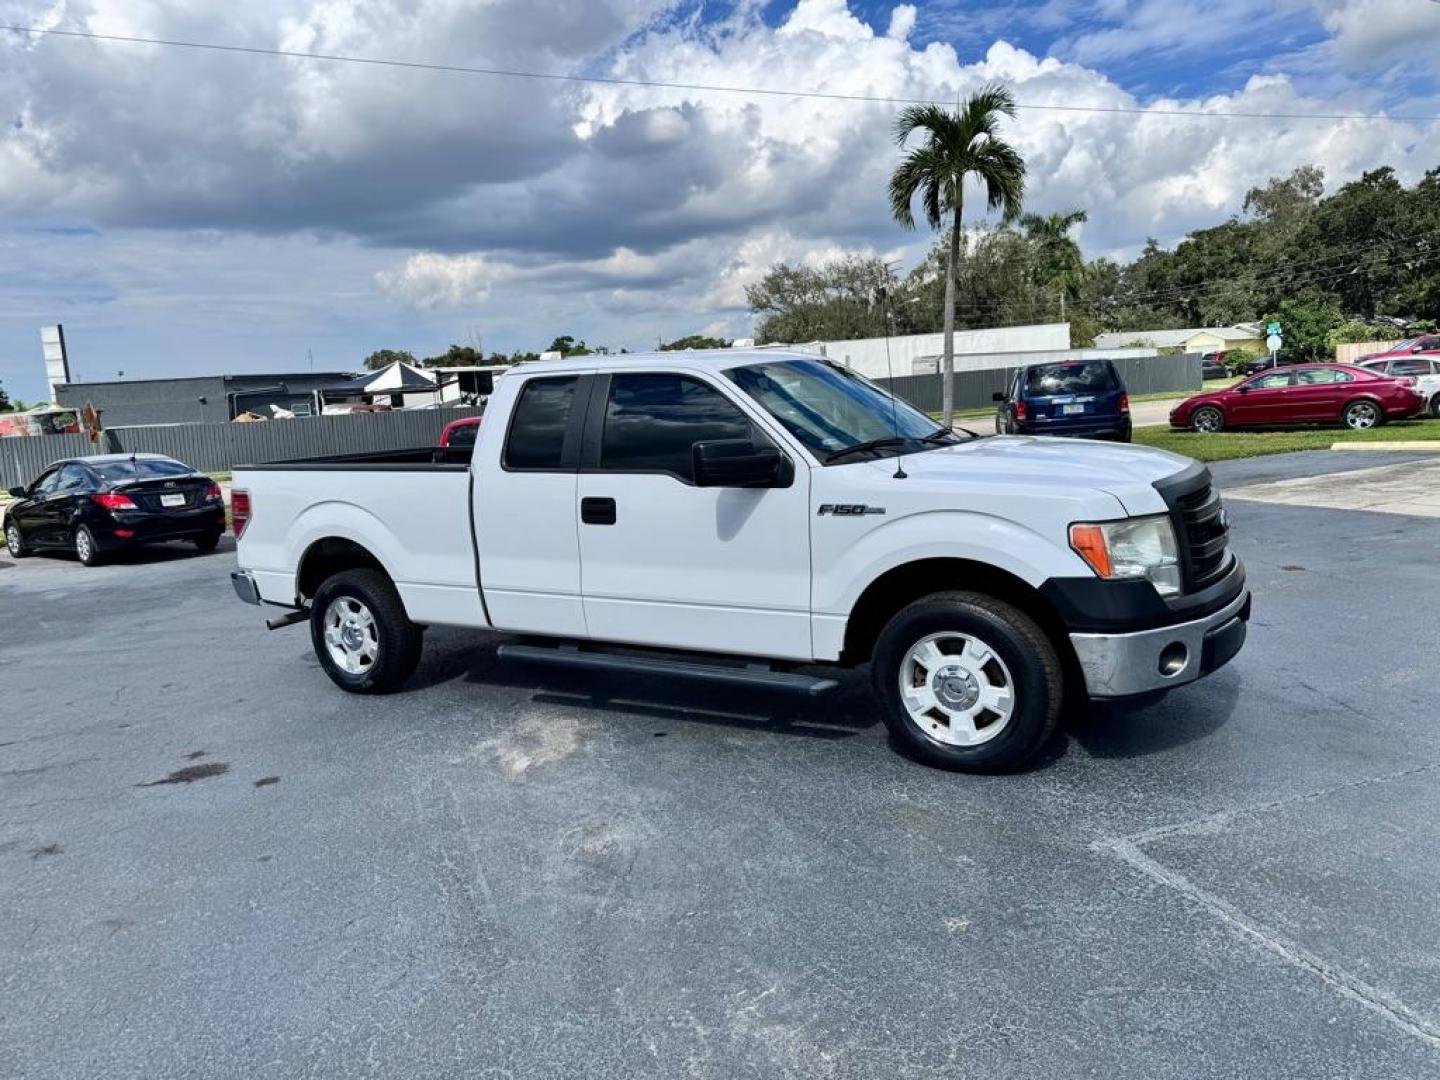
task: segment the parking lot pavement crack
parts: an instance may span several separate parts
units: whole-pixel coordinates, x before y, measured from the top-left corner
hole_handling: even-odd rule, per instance
[[[1130,839],[1109,839],[1094,842],[1091,849],[1115,856],[1152,880],[1171,889],[1214,916],[1229,928],[1287,963],[1315,977],[1338,995],[1363,1007],[1433,1050],[1440,1051],[1440,1029],[1393,996],[1321,958],[1250,918],[1229,902],[1190,881],[1186,876],[1160,863],[1142,851],[1138,843]]]
[[[1228,809],[1198,819],[1158,826],[1117,838],[1107,838],[1096,842],[1091,848],[1124,842],[1138,847],[1177,836],[1212,835],[1221,831],[1234,821],[1258,816],[1294,805],[1318,800],[1339,793],[1376,785],[1393,782],[1440,769],[1440,762],[1431,762],[1390,773],[1357,779],[1260,803]]]

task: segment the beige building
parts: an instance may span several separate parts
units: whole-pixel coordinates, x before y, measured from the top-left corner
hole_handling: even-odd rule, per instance
[[[1218,351],[1244,350],[1265,353],[1264,328],[1263,324],[1242,324],[1237,326],[1160,330],[1107,332],[1096,336],[1096,348],[1118,348],[1136,345],[1153,348],[1177,348],[1188,353],[1206,353]]]

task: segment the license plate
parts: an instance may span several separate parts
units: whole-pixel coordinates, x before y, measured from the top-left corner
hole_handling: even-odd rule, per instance
[[[165,507],[177,507],[185,505],[186,500],[184,494],[165,494],[161,496],[161,505]]]
[[[1086,410],[1086,405],[1078,403],[1076,404],[1067,404],[1062,406],[1062,415],[1074,415],[1083,414]]]

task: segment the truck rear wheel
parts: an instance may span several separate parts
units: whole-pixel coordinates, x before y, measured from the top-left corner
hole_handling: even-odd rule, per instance
[[[335,683],[348,692],[365,694],[390,692],[414,674],[422,653],[422,630],[409,620],[394,585],[384,573],[373,569],[355,569],[332,575],[317,589],[311,609],[311,633],[314,650],[324,670]]]
[[[1041,628],[1018,608],[988,595],[968,591],[933,594],[907,606],[893,617],[877,639],[871,674],[888,728],[901,750],[922,762],[942,768],[975,772],[998,772],[1016,769],[1032,758],[1052,737],[1063,703],[1063,672],[1056,650]]]

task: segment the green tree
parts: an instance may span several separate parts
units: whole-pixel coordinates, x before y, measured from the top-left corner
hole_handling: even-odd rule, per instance
[[[1344,322],[1339,308],[1319,294],[1313,292],[1301,298],[1286,299],[1267,315],[1263,321],[1277,320],[1282,326],[1283,352],[1288,357],[1306,360],[1316,360],[1331,357],[1334,351],[1329,336]]]
[[[912,333],[910,325],[902,320],[908,317],[909,308],[896,293],[898,285],[893,269],[880,258],[852,253],[816,266],[793,266],[784,262],[775,264],[759,282],[745,288],[751,314],[758,316],[757,337],[761,343],[799,343],[816,340],[836,340],[883,336],[887,329],[884,307],[876,301],[882,287],[892,297],[888,310],[896,316],[895,332]]]
[[[659,351],[670,351],[720,349],[728,348],[732,345],[730,340],[695,334],[679,338],[673,341],[659,344]]]
[[[902,150],[915,132],[924,132],[925,144],[910,150],[891,176],[889,190],[891,213],[904,228],[915,229],[912,202],[919,195],[928,224],[938,232],[949,218],[950,232],[945,275],[942,419],[947,428],[954,420],[953,390],[956,271],[960,258],[965,182],[972,176],[985,187],[987,206],[1009,219],[1019,213],[1025,189],[1026,166],[1019,153],[998,135],[1001,117],[1015,117],[1016,105],[1012,94],[1005,86],[989,85],[974,94],[953,113],[933,105],[908,106],[897,118],[894,131],[896,143]]]
[[[595,351],[585,345],[584,340],[577,341],[572,335],[563,335],[554,339],[546,351],[559,352],[562,357],[591,355]]]
[[[428,367],[477,366],[485,363],[483,354],[473,347],[452,344],[445,353],[426,358],[422,362],[423,366]]]
[[[1070,234],[1071,229],[1088,221],[1088,213],[1081,208],[1064,213],[1055,212],[1045,216],[1026,214],[1019,221],[1034,249],[1035,260],[1033,275],[1038,286],[1059,295],[1061,316],[1065,317],[1065,300],[1078,300],[1084,282],[1086,267],[1082,251]]]
[[[20,407],[18,402],[12,403],[11,399],[2,384],[0,384],[0,412],[7,412]]]
[[[415,356],[407,350],[381,349],[369,355],[364,362],[365,368],[369,370],[380,370],[396,362],[402,362],[413,365],[418,364]]]

